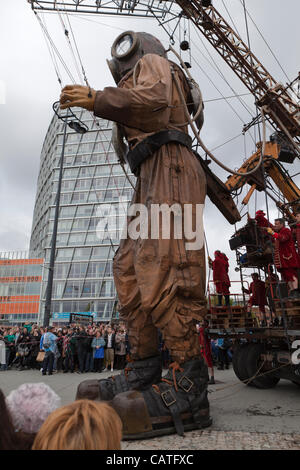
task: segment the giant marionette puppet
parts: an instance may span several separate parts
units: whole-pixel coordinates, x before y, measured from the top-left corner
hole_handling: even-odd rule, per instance
[[[122,373],[107,379],[81,382],[77,392],[77,398],[90,398],[110,401],[123,420],[123,434],[125,438],[143,438],[175,432],[182,435],[185,430],[207,427],[211,424],[207,394],[208,372],[201,356],[196,325],[206,314],[205,286],[205,257],[203,243],[196,249],[187,249],[187,238],[177,239],[172,232],[170,239],[157,238],[122,239],[113,263],[114,279],[118,295],[120,317],[126,321],[130,345],[130,360]],[[93,111],[96,116],[116,122],[127,141],[129,150],[125,157],[137,179],[132,203],[143,204],[150,211],[153,204],[167,204],[170,208],[173,204],[192,205],[192,215],[194,224],[197,208],[203,206],[206,194],[206,178],[203,167],[191,149],[191,139],[188,134],[186,103],[201,128],[203,120],[201,101],[179,66],[168,60],[164,46],[153,36],[146,33],[135,33],[130,31],[119,35],[112,47],[112,60],[108,63],[118,87],[108,87],[99,92],[80,85],[67,86],[63,89],[60,100],[62,109],[77,106]],[[165,344],[169,350],[172,360],[168,373],[162,378],[161,361],[158,350],[158,328],[162,333]],[[192,97],[199,105],[196,112]],[[149,216],[148,229],[151,235],[151,221]],[[217,195],[213,190],[212,199]]]

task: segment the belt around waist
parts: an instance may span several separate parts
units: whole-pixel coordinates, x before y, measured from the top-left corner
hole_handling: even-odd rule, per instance
[[[137,176],[139,168],[142,162],[151,156],[162,146],[166,144],[171,142],[175,142],[185,146],[191,149],[192,147],[192,138],[187,134],[179,131],[173,130],[165,130],[153,135],[148,137],[138,144],[136,146],[133,150],[130,150],[126,156],[129,165],[131,170],[135,176]]]

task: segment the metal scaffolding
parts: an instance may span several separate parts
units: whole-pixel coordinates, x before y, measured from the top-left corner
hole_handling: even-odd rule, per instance
[[[152,18],[154,16],[163,20],[168,16],[177,17],[180,11],[176,1],[148,0],[149,1],[137,0],[74,0],[70,1],[56,0],[52,1],[36,0],[28,0],[33,10],[43,12],[52,12],[60,10],[69,13],[94,14],[108,15],[129,16],[148,18]]]

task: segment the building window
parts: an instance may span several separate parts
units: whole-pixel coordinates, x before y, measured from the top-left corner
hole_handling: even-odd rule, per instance
[[[53,284],[53,288],[52,295],[53,298],[61,298],[62,296],[64,286],[64,282],[59,281],[55,281]],[[46,284],[45,287],[46,289]]]
[[[68,263],[56,263],[54,269],[54,279],[63,279],[67,278],[69,270],[70,264]]]
[[[68,278],[84,278],[85,276],[86,271],[88,263],[72,263]]]
[[[89,205],[81,205],[83,206],[78,206],[77,211],[76,217],[77,216],[78,217],[90,216],[91,214],[92,216],[93,206]]]
[[[91,248],[76,248],[75,250],[74,259],[76,260],[80,260],[80,259],[84,260],[88,260],[90,257]]]
[[[104,274],[105,264],[107,263],[103,262],[90,262],[89,265],[87,273],[87,277],[96,277],[98,278],[103,276]]]
[[[99,282],[97,281],[85,281],[84,284],[82,293],[82,297],[96,297],[97,294],[98,296],[99,288]]]
[[[61,218],[66,217],[74,217],[76,209],[76,206],[70,206],[68,207],[62,207],[60,211],[60,216]],[[51,217],[54,217],[54,213],[53,216]]]
[[[112,285],[112,281],[110,280],[106,280],[108,281],[103,281],[102,284],[101,288],[100,297],[112,297],[113,293]]]
[[[95,259],[104,259],[104,260],[108,258],[109,254],[112,256],[113,256],[113,251],[110,246],[103,246],[99,247],[95,247],[93,248],[92,257],[93,261]]]
[[[73,254],[73,249],[71,248],[66,248],[64,249],[58,249],[57,252],[57,260],[67,260],[72,258]]]
[[[68,281],[66,284],[66,285],[63,297],[65,298],[72,297],[80,297],[80,295],[82,287],[82,282],[78,281]]]

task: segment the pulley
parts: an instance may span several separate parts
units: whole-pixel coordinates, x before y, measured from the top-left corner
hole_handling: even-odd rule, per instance
[[[189,49],[190,47],[189,42],[187,40],[183,40],[180,44],[180,46],[181,50],[185,51]]]

